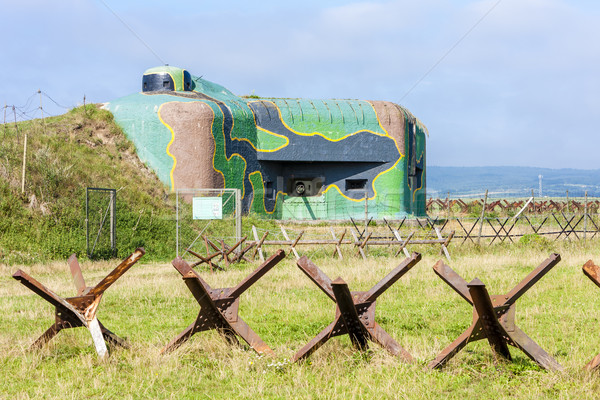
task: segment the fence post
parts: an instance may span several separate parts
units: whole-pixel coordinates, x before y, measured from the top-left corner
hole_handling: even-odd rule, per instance
[[[584,244],[585,246],[586,240],[587,232],[587,228],[588,208],[588,193],[586,189],[585,193],[585,197],[584,214],[584,235],[583,233]]]
[[[487,201],[488,194],[488,190],[486,188],[485,196],[484,200],[481,214],[481,218],[479,230],[478,239],[477,243],[479,246],[482,233],[483,223],[485,212]]]
[[[25,193],[25,177],[26,165],[27,149],[27,145],[28,133],[29,132],[25,131],[24,142],[23,158],[22,169],[22,180],[21,193]]]
[[[569,193],[567,189],[566,191],[566,195],[567,209],[567,213],[571,212],[570,211],[569,202]]]
[[[241,193],[241,189],[235,189],[236,205],[237,212],[236,213],[236,241],[237,241],[241,240],[242,236],[242,212]]]
[[[115,257],[117,256],[116,240],[116,225],[115,221],[116,201],[116,191],[110,191],[110,199],[109,203],[110,211],[110,241],[112,253],[112,256]]]
[[[46,128],[44,116],[42,104],[42,93],[40,89],[38,89],[38,92],[40,100],[40,108],[42,120],[42,124],[44,132],[45,134],[46,132]]]
[[[14,123],[16,131],[17,141],[19,143],[20,143],[19,132],[16,115],[16,110],[14,104],[12,107],[14,118]]]
[[[533,200],[532,199],[533,210],[533,214],[537,213],[536,212],[536,207],[535,200],[534,191],[535,190],[531,189],[531,196]]]
[[[365,226],[364,235],[367,235],[368,225],[368,192],[369,191],[365,190],[364,198],[365,202],[365,213],[364,222]]]
[[[176,256],[179,256],[179,227],[180,223],[179,218],[179,189],[176,189],[175,193],[176,195]]]

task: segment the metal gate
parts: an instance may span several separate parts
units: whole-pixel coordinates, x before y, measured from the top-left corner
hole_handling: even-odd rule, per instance
[[[116,190],[114,189],[88,187],[86,190],[86,240],[87,254],[90,259],[97,258],[113,258],[117,256],[116,235]]]

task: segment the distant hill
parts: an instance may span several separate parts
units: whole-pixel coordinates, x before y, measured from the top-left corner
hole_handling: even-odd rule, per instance
[[[496,198],[503,197],[523,197],[530,196],[533,188],[535,196],[539,196],[539,175],[542,175],[542,195],[550,197],[565,197],[567,189],[570,197],[583,197],[586,190],[590,197],[600,197],[600,170],[566,169],[558,169],[527,167],[447,167],[427,166],[427,196],[435,198],[445,198],[450,191],[450,197],[482,197],[486,189],[489,190],[489,196]]]

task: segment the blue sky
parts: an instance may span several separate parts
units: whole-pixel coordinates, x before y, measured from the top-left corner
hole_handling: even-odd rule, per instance
[[[430,129],[427,164],[441,166],[497,166],[506,165],[563,168],[599,169],[600,81],[600,1],[535,0],[495,0],[301,1],[128,1],[104,0],[166,63],[188,69],[193,74],[218,83],[241,95],[253,93],[268,97],[344,98],[394,101],[408,108]],[[42,99],[45,112],[55,115],[65,112],[45,95],[66,108],[81,104],[85,94],[87,102],[105,102],[139,91],[144,70],[162,63],[98,0],[22,0],[18,2],[2,0],[0,106],[13,104],[30,116],[39,116],[37,90],[45,94]],[[456,44],[489,10],[493,9],[460,43]],[[439,62],[424,79],[420,78]],[[7,120],[13,115],[9,107]]]

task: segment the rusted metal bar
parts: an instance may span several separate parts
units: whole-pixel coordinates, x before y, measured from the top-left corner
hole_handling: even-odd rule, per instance
[[[105,341],[120,346],[127,347],[126,341],[120,338],[103,326],[96,316],[96,312],[104,292],[145,254],[144,249],[138,248],[95,286],[87,287],[79,264],[74,254],[69,258],[68,263],[78,294],[74,297],[64,299],[21,270],[16,271],[13,277],[55,307],[55,323],[32,344],[32,348],[42,347],[63,329],[79,327],[85,327],[90,331],[95,349],[101,359],[109,355]]]
[[[600,287],[600,269],[592,260],[588,260],[582,267],[583,272],[596,286]],[[600,366],[600,354],[597,354],[585,367],[585,369],[590,370],[598,370]]]
[[[448,266],[439,260],[434,267],[434,271],[453,289],[473,306],[473,322],[469,328],[447,347],[429,364],[429,368],[440,368],[469,342],[480,340],[486,338],[490,344],[495,355],[510,359],[510,355],[507,345],[513,346],[521,350],[530,358],[543,368],[553,370],[562,370],[562,366],[522,331],[515,325],[515,302],[553,267],[561,260],[559,254],[553,254],[544,261],[521,282],[505,295],[490,296],[482,282],[475,279],[469,284]]]
[[[78,292],[76,293],[79,295],[83,293],[87,287],[85,283],[79,263],[75,254],[72,254],[69,258],[67,262],[70,268],[71,274]]]
[[[75,318],[74,323],[77,319],[83,326],[86,322],[85,317],[69,302],[52,291],[20,269],[11,276],[25,286],[51,304],[57,309],[57,313],[60,312],[73,315]]]
[[[326,275],[311,261],[304,255],[297,263],[298,267],[331,299],[335,301],[335,297],[332,290],[331,286],[331,282],[330,278]]]
[[[369,291],[365,292],[363,299],[364,302],[374,302],[382,294],[421,260],[421,254],[417,253],[413,253],[410,257],[405,259],[402,263],[382,279],[374,286]]]
[[[359,246],[361,249],[365,247],[367,244],[369,240],[373,233],[374,232],[369,232],[368,235]]]
[[[474,307],[480,319],[484,334],[488,341],[495,355],[499,355],[505,359],[512,360],[507,344],[504,338],[508,336],[504,329],[498,321],[490,296],[484,284],[476,278],[466,285],[472,298]]]
[[[451,268],[442,261],[440,259],[433,267],[434,272],[447,284],[470,304],[473,304],[467,282]]]
[[[253,254],[254,259],[258,251],[261,262],[264,262],[264,256],[262,248],[264,242],[269,233],[268,231],[265,232],[259,242],[258,240],[258,236],[256,230],[256,229],[253,225],[253,231],[256,241],[258,241],[256,248]]]
[[[335,249],[333,253],[333,255],[338,254],[339,259],[343,259],[343,257],[340,246],[346,233],[346,229],[345,228],[339,240],[336,237],[332,227],[330,227],[330,231],[333,239],[337,241],[335,245]]]
[[[257,281],[269,271],[277,264],[281,261],[282,257],[280,252],[278,252],[272,256],[243,280],[236,286],[232,288],[229,294],[230,297],[239,297]]]
[[[185,251],[200,259],[201,260],[197,262],[193,264],[192,263],[192,268],[203,263],[207,263],[210,264],[212,259],[213,258],[222,254],[221,251],[216,252],[205,257],[194,251],[188,248]]]
[[[358,247],[360,243],[356,234],[354,230],[351,229],[350,231],[353,237],[354,241],[353,245],[354,244],[357,248]],[[362,252],[362,249],[359,250],[363,256],[363,258],[366,258],[364,254],[364,252]]]
[[[100,282],[90,290],[89,295],[100,295],[106,290],[121,276],[132,266],[145,254],[145,250],[141,248],[137,248],[129,257],[124,260]]]
[[[203,238],[204,240],[206,252],[207,255],[210,254],[209,251],[209,247],[208,242],[206,237],[204,236]],[[210,268],[210,272],[212,273],[214,272],[212,258],[211,258],[207,260]],[[194,267],[197,265],[199,265],[199,263],[195,263],[195,264],[191,266]],[[215,256],[219,253],[214,253],[215,255]]]
[[[454,237],[455,231],[451,231],[447,238],[445,240],[443,244],[442,243],[442,247],[447,249],[447,247],[450,243],[453,237]],[[449,261],[451,260],[449,259],[448,259]]]
[[[406,247],[412,238],[415,232],[414,231],[409,234],[409,236],[403,242],[400,246],[399,248],[394,255],[395,258],[402,250],[407,258],[409,256],[409,252]],[[398,241],[402,241],[402,238],[397,230],[390,227],[391,230],[395,237]]]
[[[357,311],[351,294],[347,284],[341,277],[339,277],[331,283],[331,285],[339,311],[342,320],[352,343],[354,347],[360,350],[365,350],[367,347],[368,334],[365,328],[360,322],[359,316]]]
[[[242,238],[231,247],[227,249],[226,255],[228,256],[230,254],[238,247],[247,239],[247,236],[245,236]],[[223,240],[223,245],[224,247],[228,247],[224,242]]]
[[[294,362],[305,359],[331,338],[340,335],[348,334],[354,347],[363,350],[368,347],[368,339],[380,345],[393,355],[398,356],[404,361],[413,362],[412,356],[387,334],[383,328],[375,322],[376,299],[395,282],[400,278],[422,258],[419,253],[413,253],[412,257],[406,259],[383,279],[367,292],[350,292],[347,284],[341,277],[333,281],[305,256],[298,260],[297,265],[330,299],[336,303],[336,314],[334,322],[330,324],[294,355],[292,359]]]
[[[593,260],[588,260],[584,265],[582,268],[584,274],[595,284],[599,287],[600,287],[600,267],[594,264]]]
[[[436,227],[434,227],[437,236],[440,241],[442,241],[441,248],[441,252],[445,255],[449,262],[451,259],[447,246],[451,240],[454,234],[453,230],[448,237],[444,240],[439,229]]]
[[[506,295],[505,304],[512,304],[536,283],[557,264],[561,261],[560,255],[556,253],[553,253],[534,270],[529,274]]]
[[[294,241],[291,245],[290,248],[293,252],[297,260],[298,259],[300,258],[296,250],[295,251],[295,246],[297,245],[304,233],[304,231],[301,231],[297,238]]]
[[[264,263],[233,288],[212,289],[180,256],[173,260],[172,264],[182,276],[183,280],[201,308],[195,321],[185,329],[162,349],[161,353],[169,352],[180,346],[196,333],[207,330],[216,329],[231,343],[240,343],[236,337],[240,337],[259,354],[274,354],[268,346],[238,315],[239,305],[239,297],[266,273],[285,257],[285,251],[279,250]]]
[[[467,345],[473,335],[475,330],[479,328],[479,325],[473,324],[439,354],[427,365],[431,369],[440,369],[463,348]]]
[[[235,256],[232,260],[233,263],[240,261],[242,259],[246,259],[244,260],[249,261],[245,256],[245,254],[253,248],[257,244],[254,242],[248,242],[250,243],[246,246],[237,254]]]
[[[225,249],[224,247],[222,248],[219,247],[211,241],[208,237],[204,235],[203,238],[213,249],[214,250],[219,252],[222,258],[220,259],[224,260],[225,258]]]
[[[298,258],[299,260],[299,256],[295,248],[293,247],[295,246],[294,242],[291,241],[284,227],[282,226],[280,226],[280,228],[284,237],[289,243],[291,247],[290,248],[290,253],[293,253],[297,260]],[[302,232],[300,236],[301,236],[303,232]]]
[[[220,240],[220,242],[224,251],[224,257],[226,261],[227,265],[234,263],[242,259],[249,262],[251,261],[242,254],[239,253],[234,255],[230,260],[229,255],[237,248],[246,240],[247,236],[245,236],[237,242],[233,247],[229,246],[224,240]],[[252,243],[251,247],[254,245]]]
[[[220,243],[222,247],[222,252],[223,258],[227,266],[231,265],[230,264],[229,254],[227,251],[227,247],[224,241],[225,240],[219,240]]]
[[[364,240],[360,244],[356,244],[358,250],[357,254],[360,254],[365,261],[366,259],[366,255],[363,249],[371,237],[373,233],[374,232],[369,232]]]

